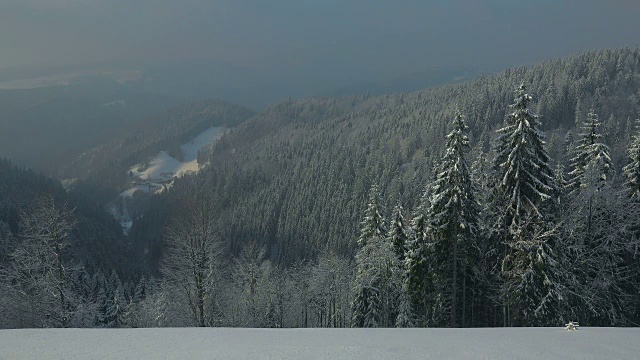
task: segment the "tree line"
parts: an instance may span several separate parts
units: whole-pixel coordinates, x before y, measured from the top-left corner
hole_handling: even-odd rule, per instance
[[[356,282],[356,295],[353,305],[353,325],[366,327],[391,326],[557,326],[568,321],[577,321],[594,326],[633,326],[638,324],[640,265],[637,252],[639,242],[638,151],[640,144],[640,126],[628,149],[628,164],[616,176],[608,146],[602,142],[599,118],[593,110],[588,113],[577,137],[566,144],[571,154],[569,171],[565,171],[560,160],[554,168],[546,147],[538,116],[529,108],[532,98],[521,85],[491,152],[488,173],[481,165],[487,155],[482,153],[472,165],[468,160],[469,140],[465,123],[460,112],[455,115],[451,132],[446,136],[447,146],[433,180],[427,187],[408,224],[403,219],[401,206],[396,206],[388,223],[380,214],[380,194],[377,185],[372,186],[358,244]]]

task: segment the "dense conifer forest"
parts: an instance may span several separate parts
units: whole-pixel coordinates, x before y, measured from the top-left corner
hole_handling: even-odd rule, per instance
[[[105,327],[203,326],[292,327],[440,327],[557,326],[573,320],[589,326],[638,326],[640,322],[640,119],[640,48],[624,48],[589,52],[455,84],[407,94],[313,98],[274,104],[256,114],[220,102],[187,104],[156,133],[139,132],[126,146],[114,141],[88,152],[98,163],[77,159],[73,164],[74,177],[85,179],[65,191],[58,182],[2,162],[0,187],[0,327],[100,326]],[[139,161],[163,148],[168,137],[176,144],[213,124],[183,115],[190,114],[229,114],[226,124],[234,129],[200,157],[211,164],[196,175],[180,177],[170,190],[157,195],[135,194],[132,206],[137,214],[126,238],[104,210],[105,200],[91,189],[102,187],[120,190],[128,159]],[[25,296],[44,305],[26,314],[23,307]],[[92,246],[102,246],[110,251],[94,251]]]

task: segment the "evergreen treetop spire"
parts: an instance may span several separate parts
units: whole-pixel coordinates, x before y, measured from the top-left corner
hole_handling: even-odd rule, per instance
[[[393,210],[392,215],[390,220],[389,229],[387,237],[392,244],[395,253],[399,260],[403,262],[405,258],[405,254],[407,250],[407,243],[408,237],[407,233],[405,229],[405,222],[403,214],[403,209],[401,205],[397,205]]]
[[[609,148],[602,141],[603,135],[598,132],[598,128],[600,124],[598,116],[593,109],[588,113],[587,118],[583,124],[579,142],[575,150],[575,155],[572,159],[570,178],[568,186],[574,191],[586,185],[585,173],[589,167],[591,173],[590,177],[594,177],[599,181],[606,181],[609,173],[613,169]]]
[[[467,128],[461,113],[457,110],[453,122],[453,129],[447,136],[446,144],[447,148],[440,170],[432,187],[431,207],[429,212],[432,218],[431,223],[436,232],[446,232],[473,231],[475,227],[478,205],[475,199],[470,168],[465,157],[465,153],[469,148],[469,140],[466,134]]]
[[[640,200],[640,119],[636,119],[636,134],[633,136],[632,141],[628,149],[628,155],[631,161],[630,163],[623,168],[624,173],[627,179],[625,184],[629,192],[630,197],[636,200]]]
[[[522,215],[532,212],[541,217],[539,207],[542,202],[548,199],[554,188],[553,181],[553,172],[549,166],[550,158],[545,147],[544,135],[540,128],[539,116],[527,107],[533,98],[525,90],[525,86],[521,84],[517,89],[514,103],[510,106],[511,112],[507,114],[505,126],[497,131],[499,135],[496,149],[497,155],[494,162],[501,192],[505,200],[510,217],[517,222]]]
[[[438,286],[445,289],[450,299],[450,324],[453,328],[459,323],[457,313],[458,295],[458,280],[464,276],[461,270],[467,267],[475,246],[475,241],[474,237],[478,222],[479,206],[475,199],[475,190],[472,182],[470,168],[465,157],[465,153],[469,148],[469,140],[466,134],[467,128],[461,113],[457,110],[453,122],[453,130],[446,136],[446,144],[447,148],[436,179],[432,186],[432,192],[431,205],[429,209],[430,221],[434,234],[433,253],[430,260],[431,264],[431,272]]]
[[[363,248],[372,237],[384,238],[386,234],[386,228],[384,223],[384,219],[380,212],[380,192],[377,184],[373,184],[370,189],[367,207],[363,221],[361,223],[361,229],[360,236],[358,239],[358,245]]]

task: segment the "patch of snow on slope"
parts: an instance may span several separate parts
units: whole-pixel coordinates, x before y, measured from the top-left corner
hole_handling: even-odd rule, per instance
[[[146,169],[142,171],[138,171],[140,164],[135,166],[130,169],[134,177],[144,180],[161,179],[166,176],[163,174],[173,174],[169,178],[179,174],[177,173],[182,167],[184,163],[172,157],[165,151],[160,151],[160,153],[150,160]]]
[[[198,152],[206,146],[213,143],[218,140],[223,136],[227,128],[218,127],[214,127],[207,130],[200,134],[189,142],[181,146],[186,161],[197,161]]]
[[[203,164],[199,164],[197,160],[198,152],[207,146],[220,139],[227,129],[222,127],[214,127],[206,130],[187,143],[180,146],[184,157],[184,161],[180,161],[171,156],[165,151],[161,151],[153,158],[146,162],[131,167],[129,172],[131,179],[130,188],[120,193],[118,198],[113,200],[108,209],[121,226],[124,234],[127,235],[132,227],[134,219],[129,213],[127,199],[133,197],[134,193],[140,191],[146,193],[160,193],[171,187],[174,179],[188,173],[196,173],[202,168]]]
[[[285,360],[350,359],[395,359],[446,360],[450,359],[541,360],[637,359],[640,352],[640,328],[582,328],[578,331],[572,332],[559,328],[426,329],[276,329],[198,328],[122,329],[46,329],[0,330],[0,359],[198,359],[281,359]]]
[[[172,179],[191,172],[198,172],[201,167],[197,160],[197,156],[199,151],[218,140],[223,136],[227,128],[219,127],[214,127],[206,130],[187,143],[180,146],[184,156],[184,161],[180,161],[171,156],[166,151],[162,151],[148,162],[146,169],[141,163],[131,167],[130,172],[136,184],[126,191],[120,194],[122,196],[132,196],[135,191],[155,192],[160,191],[169,186]]]

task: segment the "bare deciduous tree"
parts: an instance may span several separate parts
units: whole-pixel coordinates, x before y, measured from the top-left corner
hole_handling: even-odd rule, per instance
[[[194,324],[202,327],[211,325],[216,311],[216,288],[219,281],[220,249],[213,220],[213,207],[210,201],[200,201],[196,203],[189,203],[183,208],[182,215],[177,218],[169,228],[165,237],[167,248],[163,261],[162,273],[170,288],[174,290],[179,300],[189,308]]]
[[[74,293],[72,280],[69,249],[71,234],[76,224],[72,217],[72,212],[64,205],[57,205],[52,197],[44,197],[39,199],[34,209],[22,215],[22,234],[21,241],[10,255],[8,265],[2,270],[1,275],[8,288],[13,317],[17,324],[26,326],[45,327],[55,326],[64,327],[68,326],[81,300]]]

